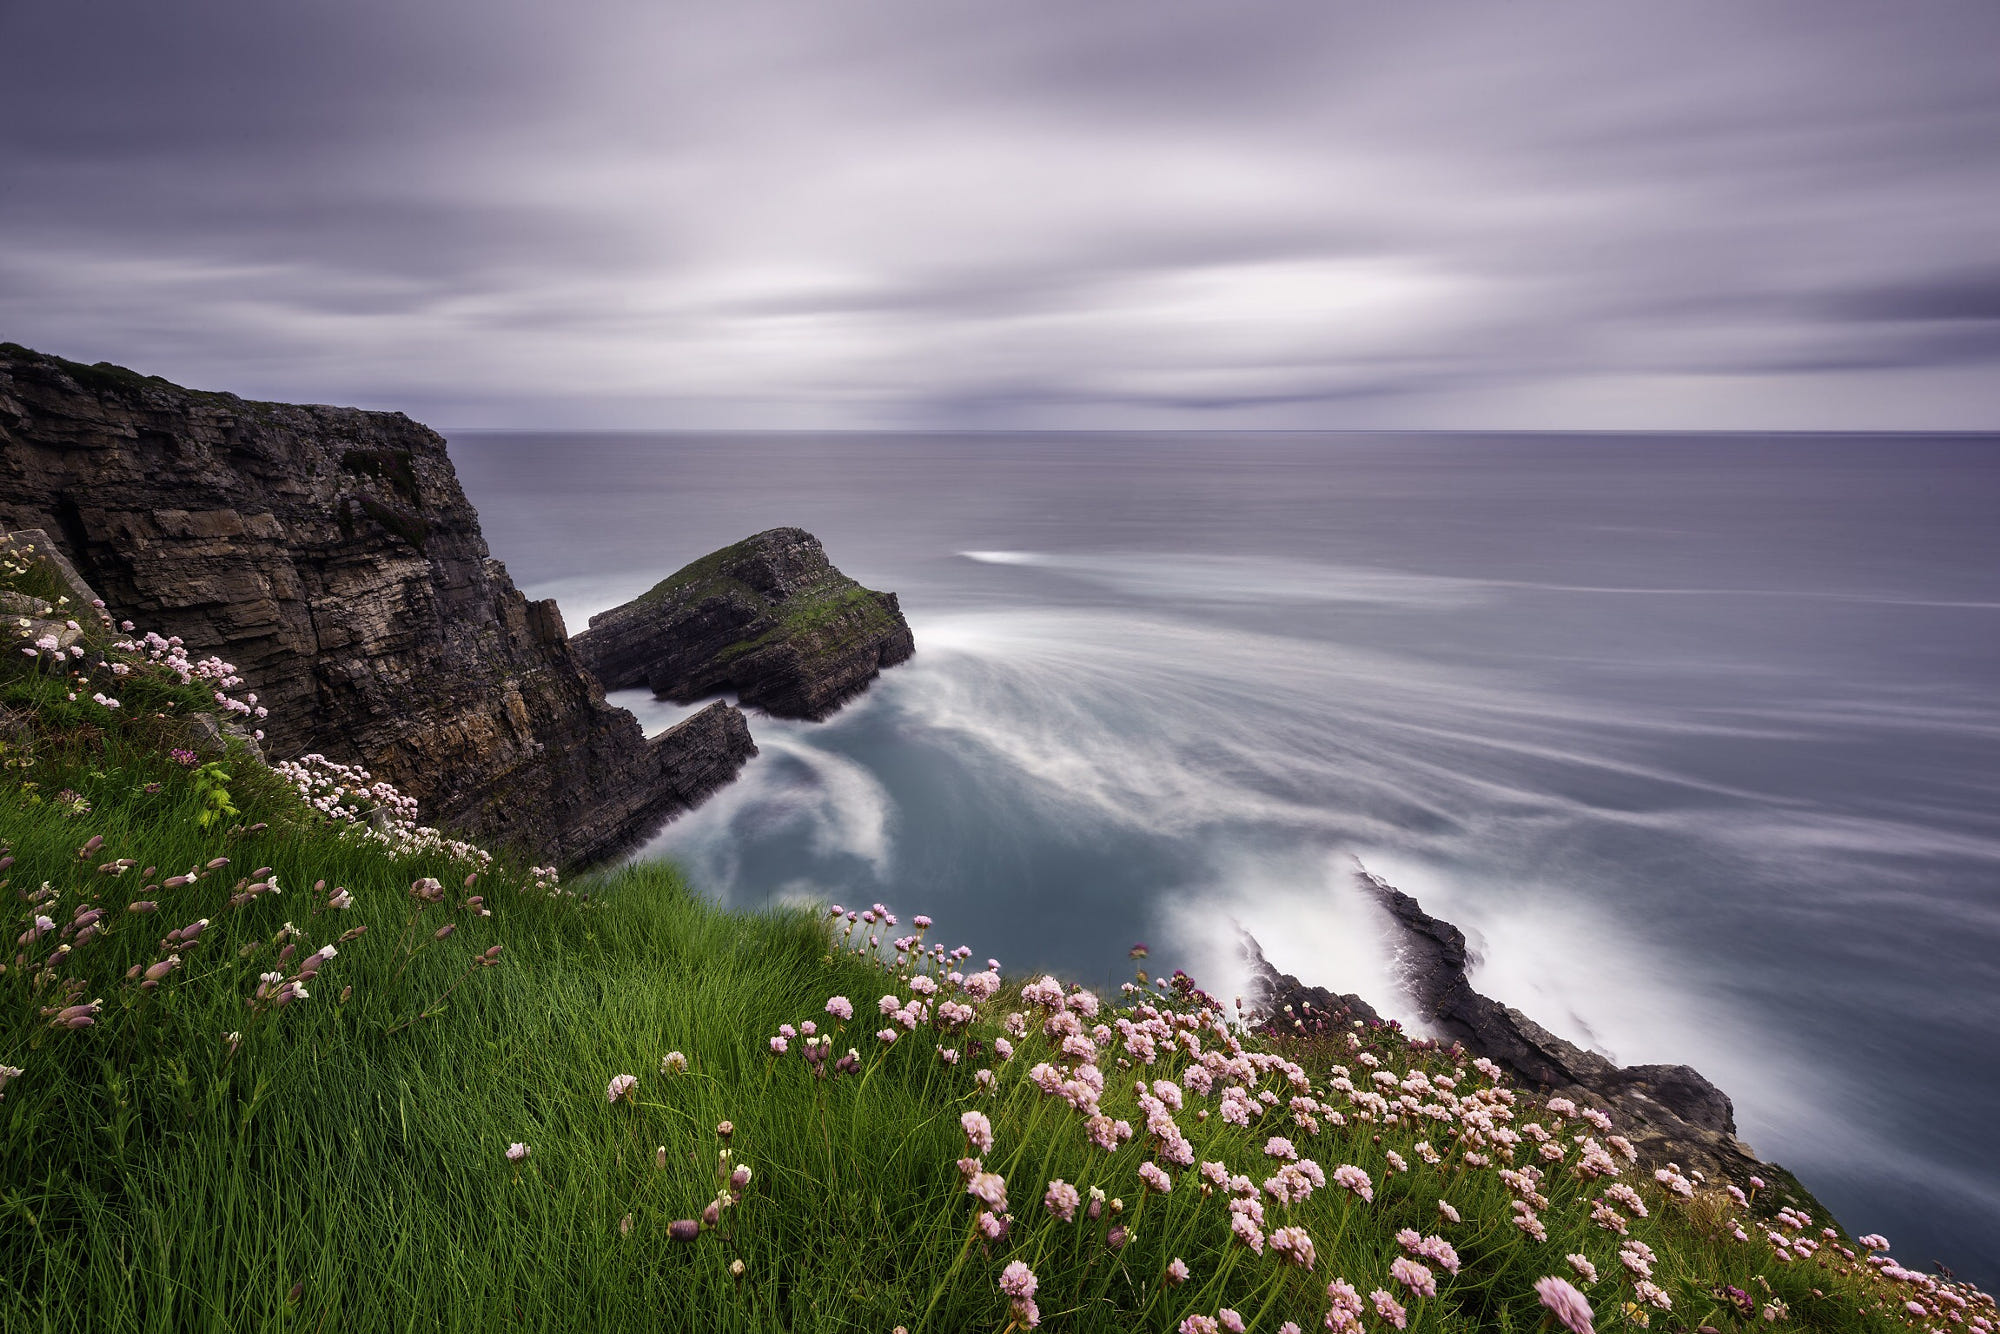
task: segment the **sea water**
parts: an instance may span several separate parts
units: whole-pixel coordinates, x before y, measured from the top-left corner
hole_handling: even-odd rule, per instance
[[[1182,967],[1226,999],[1242,991],[1241,930],[1285,970],[1409,1017],[1385,969],[1385,925],[1352,885],[1356,858],[1464,929],[1479,959],[1476,986],[1621,1063],[1688,1062],[1732,1094],[1744,1138],[1797,1173],[1853,1228],[1888,1232],[1903,1263],[2000,1279],[2000,437],[1314,434],[458,434],[451,450],[491,546],[530,597],[557,597],[572,631],[701,554],[771,526],[807,527],[848,575],[901,596],[919,651],[825,724],[751,718],[761,753],[732,785],[646,846],[726,903],[875,902],[937,918],[932,940],[1110,987],[1129,975],[1127,948],[1147,941],[1154,971]],[[688,710],[624,690],[612,695],[655,732]]]

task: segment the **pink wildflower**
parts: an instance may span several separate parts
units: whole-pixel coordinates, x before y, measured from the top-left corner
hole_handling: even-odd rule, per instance
[[[976,1152],[983,1154],[991,1150],[993,1143],[993,1135],[991,1123],[987,1116],[977,1111],[968,1111],[961,1115],[961,1125],[970,1145]]]
[[[1378,1316],[1398,1330],[1405,1329],[1407,1325],[1407,1312],[1387,1290],[1377,1289],[1369,1294]]]
[[[506,1152],[507,1161],[518,1163],[529,1157],[532,1149],[525,1143],[521,1142],[515,1142],[510,1144]]]
[[[1288,1226],[1275,1229],[1268,1238],[1273,1253],[1301,1268],[1311,1271],[1315,1262],[1315,1249],[1310,1236],[1302,1227]]]
[[[637,1077],[629,1074],[621,1074],[614,1077],[607,1086],[607,1101],[613,1104],[630,1097],[638,1085]]]
[[[1541,1304],[1551,1312],[1556,1319],[1574,1334],[1594,1334],[1592,1309],[1583,1294],[1565,1279],[1548,1275],[1536,1281],[1534,1287]]]
[[[1277,1136],[1270,1136],[1267,1141],[1263,1151],[1266,1156],[1288,1160],[1296,1159],[1297,1151],[1289,1139]]]
[[[1218,1326],[1216,1320],[1212,1317],[1200,1314],[1190,1314],[1178,1325],[1178,1334],[1218,1334]]]
[[[1391,1279],[1410,1289],[1416,1297],[1435,1297],[1437,1289],[1432,1272],[1429,1268],[1406,1257],[1398,1257],[1390,1264]]]
[[[1362,1168],[1349,1164],[1342,1164],[1336,1168],[1332,1174],[1334,1184],[1355,1194],[1365,1202],[1372,1202],[1373,1194],[1372,1182],[1369,1176]]]
[[[996,1213],[1006,1212],[1006,1194],[1004,1178],[996,1173],[982,1171],[973,1175],[966,1188],[967,1192],[980,1200]]]
[[[1073,1221],[1080,1202],[1080,1195],[1075,1187],[1059,1178],[1051,1181],[1044,1195],[1043,1203],[1048,1212],[1065,1222]]]
[[[1138,1173],[1144,1185],[1159,1194],[1169,1193],[1171,1189],[1171,1181],[1166,1172],[1153,1163],[1149,1161],[1140,1163]]]
[[[1162,1281],[1168,1286],[1179,1286],[1185,1283],[1189,1277],[1189,1268],[1181,1258],[1175,1257],[1167,1266]]]
[[[1009,1263],[1003,1270],[999,1282],[1000,1290],[1010,1298],[1032,1298],[1038,1289],[1038,1279],[1028,1265],[1021,1261],[1016,1260]]]
[[[1221,1329],[1227,1331],[1231,1334],[1244,1334],[1245,1326],[1244,1320],[1240,1313],[1227,1307],[1218,1309],[1217,1316],[1217,1321]]]

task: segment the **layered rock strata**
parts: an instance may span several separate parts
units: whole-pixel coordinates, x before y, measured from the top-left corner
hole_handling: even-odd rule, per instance
[[[569,863],[592,861],[628,845],[729,778],[755,750],[741,713],[718,705],[649,741],[631,713],[611,706],[571,649],[554,601],[529,602],[489,552],[439,435],[398,413],[252,402],[227,394],[197,392],[105,364],[87,367],[0,343],[0,527],[44,529],[117,616],[230,660],[268,708],[266,749],[283,756],[314,751],[364,766],[419,799],[425,819]]]
[[[831,565],[818,538],[800,528],[771,529],[689,564],[631,602],[592,617],[589,628],[571,641],[582,663],[610,688],[647,686],[658,696],[683,703],[733,690],[742,704],[782,717],[822,719],[865,688],[880,670],[911,658],[915,642],[894,593],[869,591]]]
[[[1458,927],[1425,913],[1418,901],[1362,868],[1356,873],[1364,890],[1388,913],[1400,932],[1393,964],[1409,1000],[1436,1031],[1504,1068],[1524,1085],[1608,1109],[1648,1163],[1674,1162],[1738,1181],[1753,1173],[1791,1182],[1790,1174],[1760,1159],[1737,1135],[1730,1098],[1693,1068],[1682,1065],[1621,1066],[1552,1034],[1524,1014],[1474,990],[1467,974],[1475,962]],[[1245,940],[1254,996],[1267,1026],[1319,1033],[1359,1020],[1373,1024],[1381,1020],[1366,1000],[1306,985],[1268,963],[1254,940]]]

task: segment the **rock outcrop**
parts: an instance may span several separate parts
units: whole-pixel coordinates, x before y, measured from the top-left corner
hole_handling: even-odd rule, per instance
[[[117,616],[231,660],[268,709],[266,748],[281,756],[314,751],[364,766],[419,799],[425,819],[571,863],[598,859],[633,842],[731,776],[755,749],[741,713],[720,704],[650,741],[630,713],[610,706],[572,651],[554,601],[528,602],[489,553],[439,435],[397,413],[250,402],[228,394],[196,392],[109,365],[85,366],[0,343],[0,527],[45,529]]]
[[[1418,901],[1362,868],[1356,872],[1363,887],[1396,923],[1400,933],[1393,964],[1409,1000],[1437,1032],[1503,1067],[1524,1085],[1609,1109],[1646,1161],[1673,1162],[1739,1181],[1753,1172],[1790,1182],[1790,1173],[1759,1159],[1737,1135],[1731,1099],[1698,1072],[1684,1065],[1621,1066],[1552,1034],[1521,1012],[1474,990],[1467,974],[1474,962],[1459,928],[1424,912]],[[1309,987],[1268,963],[1254,940],[1246,940],[1256,1002],[1268,1026],[1319,1033],[1353,1021],[1380,1022],[1375,1012],[1362,998]]]
[[[831,565],[818,538],[800,528],[768,530],[689,564],[631,602],[592,617],[589,628],[571,641],[582,663],[610,688],[648,686],[657,696],[685,703],[725,691],[735,691],[741,703],[783,717],[822,719],[865,688],[881,669],[909,659],[915,643],[894,594],[869,591]]]

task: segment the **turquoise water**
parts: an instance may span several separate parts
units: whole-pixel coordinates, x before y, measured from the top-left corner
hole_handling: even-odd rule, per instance
[[[659,435],[460,433],[451,449],[493,549],[531,596],[557,596],[573,629],[705,551],[779,523],[809,527],[848,574],[901,594],[920,652],[825,725],[752,718],[762,753],[730,789],[670,827],[642,855],[675,857],[715,896],[738,904],[812,897],[932,913],[944,938],[1006,963],[1112,981],[1134,939],[1219,990],[1237,986],[1236,927],[1253,930],[1280,967],[1399,1011],[1383,965],[1382,925],[1347,882],[1356,856],[1465,929],[1482,958],[1478,986],[1617,1060],[1691,1062],[1733,1095],[1745,1138],[1794,1169],[1854,1228],[1888,1232],[1905,1264],[1941,1261],[1992,1286],[2000,1274],[2000,1151],[1987,1128],[2000,1079],[2000,574],[2000,438],[1327,435]],[[652,730],[682,710],[620,691]]]

